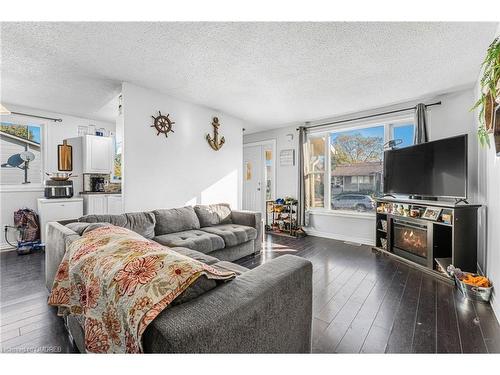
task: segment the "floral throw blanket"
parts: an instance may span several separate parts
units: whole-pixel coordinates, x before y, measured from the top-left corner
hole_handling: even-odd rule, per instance
[[[236,275],[232,272],[223,272],[191,258],[181,255],[170,249],[147,239],[127,229],[110,225],[89,231],[70,245],[58,269],[49,299],[49,305],[58,306],[60,314],[80,314],[84,316],[85,345],[87,352],[100,353],[142,353],[142,335],[149,323],[177,297],[203,274],[211,279],[228,280]]]

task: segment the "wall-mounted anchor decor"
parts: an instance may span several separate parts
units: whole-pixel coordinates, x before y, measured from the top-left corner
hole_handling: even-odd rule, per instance
[[[212,125],[214,129],[214,135],[212,139],[208,133],[206,136],[206,138],[210,146],[216,151],[217,151],[222,147],[225,142],[225,140],[224,136],[221,137],[219,142],[219,137],[218,130],[219,126],[220,126],[218,117],[214,117],[213,120]]]
[[[167,138],[169,132],[174,132],[173,128],[172,130],[172,125],[176,123],[175,122],[170,120],[169,115],[168,113],[166,116],[162,115],[160,111],[159,110],[159,115],[156,117],[154,116],[150,116],[152,117],[154,121],[153,125],[151,125],[151,127],[155,127],[157,131],[157,135],[160,135],[160,133],[164,133]]]

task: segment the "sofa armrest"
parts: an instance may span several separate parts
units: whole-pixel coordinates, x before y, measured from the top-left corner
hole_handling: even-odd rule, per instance
[[[235,224],[244,225],[252,227],[257,230],[257,236],[255,242],[255,249],[254,253],[259,253],[262,247],[263,233],[262,216],[260,212],[247,211],[239,210],[233,210],[231,214],[232,222]]]
[[[290,255],[284,255],[247,272],[189,302],[166,309],[149,325],[143,336],[143,345],[145,352],[170,353],[303,353],[311,351],[312,299],[312,264],[308,260]]]
[[[45,264],[46,286],[49,291],[51,290],[56,273],[65,253],[68,244],[75,239],[80,237],[77,233],[57,222],[49,222],[47,225],[47,237],[45,251]]]

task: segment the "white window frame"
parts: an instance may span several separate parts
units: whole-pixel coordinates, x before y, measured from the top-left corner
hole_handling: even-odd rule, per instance
[[[324,184],[325,188],[324,195],[324,208],[307,208],[308,213],[347,217],[353,216],[360,217],[375,217],[375,212],[361,212],[345,210],[335,210],[331,209],[331,182],[332,178],[331,173],[331,160],[330,155],[331,139],[330,134],[333,133],[365,129],[380,126],[384,126],[384,144],[394,138],[394,129],[398,127],[404,126],[410,123],[414,124],[414,119],[413,115],[404,114],[399,116],[385,117],[378,120],[352,122],[335,126],[320,128],[322,129],[313,130],[308,133],[308,137],[313,136],[317,137],[324,136],[327,144],[325,148],[325,179]]]
[[[11,122],[15,124],[24,125],[30,124],[40,126],[41,132],[40,154],[42,158],[41,162],[40,179],[40,183],[20,184],[10,184],[6,185],[0,184],[0,192],[39,192],[44,190],[44,171],[47,164],[47,149],[49,128],[45,120],[40,120],[30,121],[23,117],[15,115],[1,115],[1,122]]]

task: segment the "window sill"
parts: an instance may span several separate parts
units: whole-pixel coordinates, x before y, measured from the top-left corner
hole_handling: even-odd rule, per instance
[[[0,185],[0,192],[4,193],[15,192],[42,192],[44,191],[44,187],[40,184],[27,184],[25,185]]]
[[[308,209],[307,213],[313,215],[329,216],[342,217],[354,218],[367,219],[375,219],[375,213],[359,212],[355,211],[339,210],[317,209],[309,210]]]

